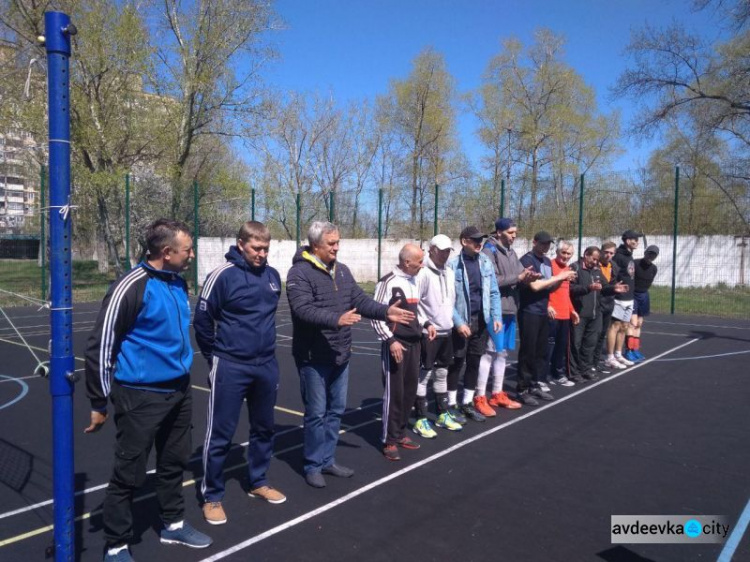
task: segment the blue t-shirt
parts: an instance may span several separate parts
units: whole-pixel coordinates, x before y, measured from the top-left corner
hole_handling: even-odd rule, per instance
[[[532,314],[546,316],[549,302],[549,295],[552,289],[546,289],[539,291],[532,291],[528,285],[524,284],[521,286],[519,311],[527,312]],[[552,266],[549,258],[545,256],[540,259],[531,252],[527,252],[520,260],[524,268],[531,266],[534,271],[542,275],[541,279],[550,279],[552,276]]]

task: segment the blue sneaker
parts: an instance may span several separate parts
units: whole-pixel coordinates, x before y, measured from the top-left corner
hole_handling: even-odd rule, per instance
[[[636,358],[636,362],[641,362],[645,360],[647,358],[639,351],[641,350],[636,350],[632,353],[634,354]]]
[[[104,562],[134,562],[134,560],[130,554],[128,547],[114,554],[110,554],[105,551]]]
[[[165,527],[160,534],[160,541],[164,544],[179,544],[193,548],[206,548],[212,544],[212,539],[203,533],[194,528],[186,521],[184,521],[182,528],[170,531]]]
[[[634,363],[638,361],[636,356],[634,350],[628,350],[622,355],[625,359]]]

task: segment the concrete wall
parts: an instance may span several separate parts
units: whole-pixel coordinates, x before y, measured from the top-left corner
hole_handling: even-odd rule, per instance
[[[679,236],[677,248],[677,287],[698,287],[715,285],[722,283],[732,287],[750,283],[750,247],[740,247],[741,240],[730,236]],[[338,259],[348,266],[358,282],[377,281],[377,239],[342,239]],[[211,270],[224,263],[224,255],[229,246],[235,243],[234,238],[200,238],[198,246],[198,265],[201,284]],[[671,286],[672,272],[672,236],[648,236],[648,245],[656,244],[661,251],[656,263],[659,269],[655,285]],[[286,240],[279,241],[273,240],[270,248],[269,263],[280,272],[282,279],[286,279],[296,248],[295,242]],[[387,273],[397,262],[398,252],[404,244],[414,240],[382,240],[381,274]],[[513,247],[520,257],[531,248],[531,242],[525,239],[517,239]],[[583,238],[582,248],[592,245],[599,245],[604,240],[597,238]],[[635,253],[635,258],[642,257],[645,248],[643,242]],[[619,243],[619,237],[613,236],[611,240]],[[574,248],[577,252],[577,240],[573,240]],[[454,242],[454,248],[459,249],[459,242]],[[554,256],[554,249],[549,255]],[[422,246],[427,247],[427,241]]]

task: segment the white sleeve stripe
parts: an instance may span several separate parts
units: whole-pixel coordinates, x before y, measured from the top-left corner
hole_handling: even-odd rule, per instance
[[[221,273],[225,270],[233,266],[233,263],[227,262],[210,273],[201,292],[200,298],[206,300],[208,299],[215,283],[218,279]]]
[[[377,320],[373,320],[372,325],[378,335],[383,339],[390,339],[394,334],[388,329],[386,321]],[[375,298],[379,303],[387,305],[387,302],[383,303],[382,299],[387,296],[390,282],[396,278],[392,276],[380,283],[380,287],[376,294]]]
[[[148,274],[142,267],[134,270],[123,278],[116,288],[107,308],[103,325],[99,356],[100,370],[100,381],[104,395],[108,396],[110,392],[111,377],[113,367],[112,362],[112,350],[114,346],[114,330],[119,312],[119,308],[123,297],[129,288],[136,282]]]

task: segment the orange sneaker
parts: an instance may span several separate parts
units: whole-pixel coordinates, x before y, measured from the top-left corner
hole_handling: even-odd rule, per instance
[[[499,392],[497,393],[493,393],[488,403],[492,406],[505,408],[509,409],[518,409],[522,407],[520,403],[513,400],[508,396],[506,392]]]
[[[486,396],[476,396],[473,400],[474,408],[486,417],[495,417],[496,413],[494,409],[492,409],[488,403]]]

